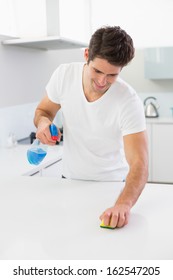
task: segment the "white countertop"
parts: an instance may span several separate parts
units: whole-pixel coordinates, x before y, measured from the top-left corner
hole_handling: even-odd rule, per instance
[[[1,223],[0,238],[0,259],[7,260],[22,260],[31,259],[50,260],[97,259],[109,260],[152,259],[173,259],[173,244],[172,240],[173,232],[173,221],[172,217],[173,209],[172,199],[173,195],[173,185],[148,184],[144,190],[139,200],[132,210],[129,224],[123,228],[113,230],[100,228],[100,223],[99,216],[105,209],[113,204],[123,186],[123,183],[110,182],[108,183],[78,181],[63,179],[59,180],[55,178],[32,177],[20,176],[21,177],[1,178],[0,191],[0,219]]]
[[[57,160],[62,158],[62,154],[63,148],[61,145],[51,146],[48,147],[48,151],[46,156],[42,162],[38,165],[32,165],[28,162],[27,157],[27,151],[30,146],[31,145],[20,145],[18,144],[17,146],[10,148],[0,148],[0,176],[13,176],[26,175],[30,175],[40,170],[46,166],[56,161]]]

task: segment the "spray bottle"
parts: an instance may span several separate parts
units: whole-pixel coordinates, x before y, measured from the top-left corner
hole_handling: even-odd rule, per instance
[[[35,139],[31,146],[27,151],[27,158],[29,163],[35,165],[36,165],[40,164],[47,154],[47,152],[48,146],[46,144],[42,144],[39,139]],[[53,140],[57,140],[58,138],[58,132],[57,127],[53,124],[51,124],[49,128],[50,128],[51,137]]]

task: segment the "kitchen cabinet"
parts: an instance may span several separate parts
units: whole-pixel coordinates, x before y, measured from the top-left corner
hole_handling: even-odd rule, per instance
[[[144,68],[145,78],[150,79],[173,79],[173,66],[172,68],[173,62],[173,47],[161,47],[159,48],[146,48],[144,51]]]
[[[15,4],[15,8],[17,15],[18,21],[12,25],[17,25],[16,38],[9,39],[2,42],[5,45],[18,46],[43,50],[71,49],[76,48],[83,48],[88,46],[88,42],[91,34],[90,17],[90,1],[86,0],[72,0],[74,1],[64,0],[40,1],[35,6],[36,2],[32,0],[32,2],[28,0],[27,7],[23,2],[23,6],[19,5],[18,0]],[[34,10],[34,16],[32,15]],[[6,34],[9,35],[13,34]]]
[[[48,177],[56,177],[60,179],[62,178],[62,159],[60,159],[49,165],[48,165],[41,170],[40,173],[41,171],[41,176]]]
[[[152,181],[161,182],[172,183],[173,181],[173,171],[172,167],[173,155],[173,124],[154,124],[152,128]]]
[[[152,173],[151,162],[152,158],[151,157],[151,144],[152,146],[151,139],[152,139],[151,136],[152,136],[151,133],[151,126],[150,124],[146,124],[148,139],[148,145],[149,159],[149,174],[148,181],[150,182],[152,177]]]
[[[34,169],[30,172],[29,176],[40,177],[55,177],[61,179],[62,177],[62,160],[60,157],[60,159],[52,161],[50,162],[52,163],[46,163],[42,166],[40,166],[39,170],[34,170]]]
[[[52,161],[51,163],[46,163],[42,166],[40,166],[39,170],[35,171],[33,168],[33,171],[30,172],[29,176],[40,177],[55,177],[59,179],[63,178],[62,177],[62,160],[60,157],[60,159]]]
[[[157,121],[156,122],[152,122],[147,124],[147,129],[149,141],[149,177],[148,181],[151,182],[169,183],[173,183],[172,158],[173,160],[173,121],[171,122],[164,123]]]
[[[46,22],[45,1],[39,0],[35,1],[35,0],[24,1],[22,0],[1,0],[0,3],[0,33],[8,36],[17,37],[37,36],[45,36],[46,34]]]

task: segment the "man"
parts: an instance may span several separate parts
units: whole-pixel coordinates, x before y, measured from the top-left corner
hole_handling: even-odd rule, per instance
[[[63,152],[63,175],[65,178],[75,179],[105,181],[125,181],[123,190],[119,196],[114,206],[106,210],[100,217],[106,226],[117,227],[122,227],[128,223],[130,210],[137,200],[141,193],[147,180],[148,174],[148,162],[147,141],[143,106],[136,93],[130,86],[119,77],[122,68],[128,64],[134,57],[134,51],[133,42],[130,36],[123,30],[119,27],[102,27],[92,35],[89,46],[84,53],[86,63],[73,63],[60,65],[53,74],[46,88],[46,95],[36,109],[34,121],[37,128],[36,137],[44,143],[52,145],[56,142],[51,140],[49,128],[58,110],[61,108],[63,117],[63,133],[64,137]]]

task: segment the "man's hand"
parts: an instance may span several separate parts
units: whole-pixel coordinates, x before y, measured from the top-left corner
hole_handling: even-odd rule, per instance
[[[100,217],[100,219],[104,221],[105,226],[110,226],[113,228],[117,227],[120,228],[124,226],[128,223],[129,219],[130,211],[130,207],[124,204],[118,204],[114,206],[105,210],[103,214]]]
[[[36,138],[38,138],[43,144],[54,145],[56,144],[56,140],[54,140],[51,138],[50,127],[51,122],[49,120],[45,120],[41,122],[38,127],[36,134]],[[59,142],[61,138],[61,133],[59,129],[58,130],[58,137],[57,141]]]
[[[130,210],[138,199],[147,181],[148,175],[148,153],[147,136],[145,131],[142,132],[131,134],[124,136],[124,145],[126,158],[129,165],[129,173],[128,173],[125,181],[125,185],[114,206],[106,210],[99,218],[104,222],[105,226],[111,226],[112,228],[125,226],[129,220]]]
[[[52,140],[50,130],[50,128],[49,128],[55,117],[57,112],[59,111],[61,107],[60,104],[56,104],[51,101],[50,100],[46,94],[40,103],[37,107],[35,112],[34,121],[35,126],[37,127],[36,138],[38,138],[43,144],[54,145],[56,144],[56,140]],[[57,141],[59,142],[61,137],[61,133],[59,129],[58,130],[58,136],[59,136]]]

